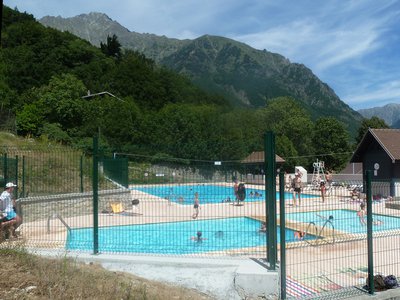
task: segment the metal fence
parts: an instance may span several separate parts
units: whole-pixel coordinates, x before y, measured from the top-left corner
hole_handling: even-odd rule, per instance
[[[321,173],[301,176],[301,188],[298,196],[292,183],[296,170],[272,181],[276,188],[277,209],[275,213],[277,217],[277,232],[268,232],[268,192],[265,174],[256,162],[252,165],[229,161],[194,161],[126,154],[118,154],[107,162],[107,167],[99,160],[98,190],[94,190],[93,159],[77,151],[58,149],[17,150],[7,149],[7,159],[14,158],[19,190],[18,209],[23,218],[20,241],[29,247],[67,249],[72,251],[120,253],[131,253],[147,255],[168,255],[215,258],[222,257],[252,257],[268,263],[269,235],[277,235],[277,268],[283,275],[281,298],[308,298],[317,297],[338,298],[352,294],[365,293],[368,273],[399,276],[400,200],[391,196],[391,182],[372,182],[369,190],[361,176],[356,180],[345,180],[343,176],[334,175],[330,180]],[[361,204],[366,203],[370,192],[370,209],[362,210]],[[129,188],[124,187],[125,173],[129,174]],[[245,191],[241,192],[240,183],[244,183]]]
[[[281,263],[284,274],[281,293],[282,298],[326,298],[335,299],[367,292],[373,293],[375,288],[366,286],[372,283],[367,279],[379,274],[384,276],[393,275],[398,277],[400,268],[399,244],[400,224],[400,198],[391,196],[391,181],[371,181],[370,187],[366,186],[367,182],[362,180],[344,182],[333,184],[316,185],[311,182],[305,183],[301,193],[301,200],[286,202],[280,206],[281,226],[285,224],[285,231],[287,244],[279,251]],[[318,197],[307,198],[306,194],[314,194]],[[289,190],[293,189],[289,185],[285,185]]]

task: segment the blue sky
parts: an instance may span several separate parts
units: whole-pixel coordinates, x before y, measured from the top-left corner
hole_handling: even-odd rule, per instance
[[[5,5],[33,15],[38,19],[47,15],[69,17],[84,13],[95,12],[102,12],[131,31],[142,33],[152,33],[178,39],[193,38],[206,34],[228,37],[245,43],[257,49],[263,49],[283,55],[292,62],[301,63],[310,68],[321,80],[329,85],[344,102],[354,109],[382,106],[389,103],[400,103],[400,0],[288,0],[284,1],[270,0],[206,0],[199,1],[189,0],[116,0],[4,0]]]

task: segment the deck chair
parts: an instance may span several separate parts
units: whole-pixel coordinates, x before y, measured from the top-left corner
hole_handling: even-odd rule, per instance
[[[115,214],[119,214],[123,212],[124,210],[122,203],[112,203],[110,204],[112,212]]]
[[[110,204],[111,208],[113,214],[116,214],[128,216],[141,215],[141,214],[137,212],[133,212],[125,211],[124,207],[123,206],[122,202],[117,202],[119,203],[112,203]]]

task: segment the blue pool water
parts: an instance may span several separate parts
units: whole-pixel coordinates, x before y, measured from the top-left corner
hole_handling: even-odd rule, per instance
[[[179,185],[173,186],[159,185],[161,186],[154,185],[143,187],[136,187],[132,190],[137,190],[182,204],[193,205],[194,192],[198,192],[201,205],[202,204],[213,203],[223,203],[228,197],[233,201],[235,198],[233,191],[233,187],[201,184],[196,185]],[[265,198],[265,191],[261,189],[246,188],[246,197],[245,201],[248,202],[263,201]],[[318,196],[306,194],[302,194],[302,198],[312,198]],[[285,199],[292,199],[292,193],[285,192]],[[276,199],[279,200],[279,191],[276,194]],[[253,191],[254,196],[249,195]],[[257,192],[260,196],[256,197]]]
[[[232,218],[178,222],[122,226],[104,227],[99,229],[99,252],[108,252],[143,253],[175,254],[190,254],[237,249],[250,247],[263,246],[266,244],[266,233],[259,232],[261,222],[247,217],[240,217],[238,218]],[[67,243],[67,250],[75,250],[92,251],[93,247],[93,228],[74,229],[68,234]],[[286,233],[287,242],[294,241],[294,232],[288,229]],[[196,236],[197,230],[202,232],[203,241],[197,242],[190,238]],[[279,240],[279,228],[278,230],[278,242]]]
[[[335,230],[337,230],[349,233],[366,233],[366,225],[361,225],[360,219],[357,215],[356,211],[350,210],[338,209],[340,210],[330,210],[314,212],[308,212],[290,213],[286,214],[286,219],[306,223],[314,222],[317,225],[322,226],[327,218],[329,218],[329,216],[333,216],[332,224],[334,225]],[[390,230],[400,229],[400,218],[396,217],[373,214],[373,220],[378,222],[381,224],[373,226],[373,231],[376,232]],[[366,216],[365,219],[366,222]]]

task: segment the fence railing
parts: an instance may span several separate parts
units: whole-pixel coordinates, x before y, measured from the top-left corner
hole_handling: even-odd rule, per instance
[[[188,162],[135,159],[130,156],[128,165],[108,166],[109,174],[100,172],[98,198],[98,251],[105,253],[132,253],[146,255],[172,255],[215,258],[222,257],[266,259],[268,246],[268,234],[276,234],[278,238],[277,253],[279,267],[285,274],[286,297],[304,298],[332,293],[346,295],[364,292],[368,273],[370,254],[374,262],[373,273],[392,274],[398,277],[400,268],[400,198],[391,196],[393,182],[371,182],[371,210],[367,211],[362,208],[367,199],[366,184],[361,180],[334,180],[316,185],[314,180],[302,178],[300,190],[292,186],[288,174],[276,182],[277,216],[276,233],[267,232],[266,199],[269,192],[266,188],[264,174],[235,162]],[[20,227],[21,239],[28,247],[65,249],[71,251],[93,252],[94,242],[94,220],[93,193],[91,185],[93,167],[91,158],[70,150],[40,150],[6,152],[8,158],[18,157],[16,177],[20,189],[17,210],[23,216],[23,223]],[[367,214],[372,215],[373,254],[368,250]],[[245,183],[245,193],[241,195],[235,191],[240,183]],[[129,188],[117,181],[123,180],[128,169]]]

